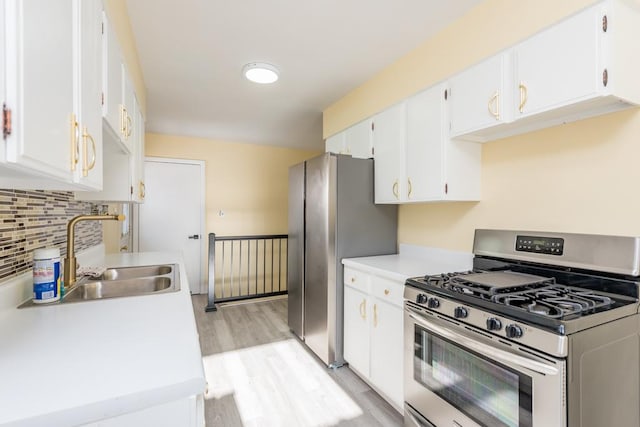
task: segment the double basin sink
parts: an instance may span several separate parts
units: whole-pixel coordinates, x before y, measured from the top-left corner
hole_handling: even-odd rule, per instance
[[[66,290],[61,300],[50,304],[36,304],[31,300],[23,304],[19,308],[34,306],[51,305],[111,298],[150,295],[180,291],[178,264],[164,264],[162,265],[108,268],[103,274],[96,278],[90,278],[84,277],[79,279],[74,287]]]

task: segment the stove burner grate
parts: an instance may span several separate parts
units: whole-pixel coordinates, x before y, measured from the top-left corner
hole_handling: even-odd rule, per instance
[[[559,319],[569,315],[577,315],[591,312],[599,308],[613,305],[615,301],[608,297],[589,290],[562,285],[555,282],[555,278],[548,278],[536,276],[529,276],[531,280],[522,280],[526,275],[519,275],[510,271],[486,273],[480,273],[472,271],[448,273],[439,275],[425,276],[423,280],[428,285],[447,290],[451,292],[478,298],[498,304],[512,307],[532,314],[554,319]],[[492,273],[501,279],[496,286],[492,286],[490,278]],[[501,273],[505,274],[504,278],[500,278]],[[510,282],[514,282],[514,286],[509,286]]]

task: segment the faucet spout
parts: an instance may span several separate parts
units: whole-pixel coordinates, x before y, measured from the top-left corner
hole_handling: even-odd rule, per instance
[[[64,282],[64,288],[68,289],[76,283],[76,279],[77,261],[75,256],[74,239],[74,228],[77,223],[81,221],[94,220],[101,220],[99,221],[110,220],[122,221],[125,219],[125,215],[112,214],[105,214],[101,215],[80,215],[73,218],[68,222],[67,229],[67,253],[64,262],[64,274],[63,278]]]

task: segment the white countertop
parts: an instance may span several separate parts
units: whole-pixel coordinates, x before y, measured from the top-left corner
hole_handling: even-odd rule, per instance
[[[400,245],[400,254],[342,259],[342,263],[346,266],[358,269],[397,281],[405,281],[408,277],[423,276],[429,274],[438,274],[448,272],[471,270],[473,254],[437,248],[418,247],[406,245]]]
[[[179,263],[181,290],[177,292],[147,296],[118,298],[11,310],[3,315],[0,324],[0,425],[23,426],[69,426],[88,423],[202,393],[206,386],[198,337],[188,284],[180,254],[159,253],[110,254],[95,265],[126,266]]]

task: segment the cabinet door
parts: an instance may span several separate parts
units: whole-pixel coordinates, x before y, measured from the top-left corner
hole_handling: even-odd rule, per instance
[[[445,121],[445,112],[447,93],[447,85],[438,85],[410,98],[407,102],[407,128],[406,161],[407,191],[405,195],[408,201],[424,201],[441,199],[444,193],[444,183],[445,169],[444,165]]]
[[[117,141],[123,141],[124,130],[123,101],[123,85],[122,56],[116,35],[105,14],[103,12],[103,90],[103,109],[102,113],[105,120],[109,126]]]
[[[369,323],[368,303],[366,294],[355,289],[349,286],[344,286],[344,357],[351,367],[368,378],[370,370]]]
[[[134,130],[132,134],[133,163],[132,166],[132,180],[134,188],[133,193],[133,201],[139,203],[143,203],[145,196],[144,169],[144,157],[145,141],[144,128],[144,117],[136,99],[134,105],[133,116]]]
[[[403,319],[403,308],[372,298],[371,341],[371,369],[370,374],[371,382],[399,408],[403,406]]]
[[[71,183],[73,179],[71,167],[74,79],[73,41],[74,37],[73,0],[34,0],[30,1],[6,0],[4,4],[7,15],[7,84],[6,105],[12,112],[12,132],[6,141],[6,160],[27,170],[36,171],[60,182]]]
[[[406,113],[406,105],[404,102],[391,107],[375,116],[373,130],[375,186],[375,203],[398,203],[404,193],[404,156]]]
[[[135,138],[133,135],[136,126],[135,122],[135,105],[136,101],[135,96],[135,91],[129,75],[123,63],[121,67],[123,86],[123,94],[122,92],[123,106],[122,110],[123,118],[123,141],[125,146],[128,151],[133,153],[133,147]]]
[[[102,89],[102,9],[100,0],[85,0],[77,2],[79,21],[79,35],[76,46],[77,50],[77,72],[76,85],[78,106],[76,107],[80,137],[79,152],[79,163],[76,169],[76,181],[88,188],[98,190],[102,189],[103,169],[101,99]]]
[[[490,58],[458,74],[450,79],[451,110],[451,138],[478,130],[485,129],[512,121],[511,73],[509,68],[511,61],[511,53],[504,53]]]
[[[515,49],[516,74],[515,89],[519,94],[518,115],[525,116],[539,113],[594,95],[602,83],[602,71],[599,67],[599,35],[602,30],[602,19],[597,8],[592,8],[544,31],[518,45]]]
[[[347,129],[346,132],[345,144],[346,148],[346,153],[355,158],[373,158],[373,152],[372,120],[367,119]]]
[[[346,131],[343,131],[330,137],[326,139],[325,146],[325,152],[327,152],[339,154],[343,154],[345,151],[345,139]]]

